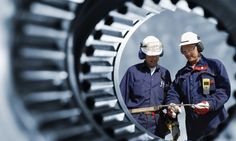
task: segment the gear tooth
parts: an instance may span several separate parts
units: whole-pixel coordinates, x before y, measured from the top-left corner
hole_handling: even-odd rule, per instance
[[[236,53],[233,57],[234,62],[236,62]],[[235,75],[235,80],[236,78],[236,73]]]
[[[234,99],[236,99],[236,89],[233,93]]]
[[[128,140],[132,141],[137,140],[159,140],[159,138],[148,133],[138,125],[134,124],[130,115],[124,104],[119,89],[119,69],[123,51],[132,35],[139,29],[146,30],[140,26],[153,17],[161,14],[168,9],[172,11],[166,12],[185,12],[196,13],[198,6],[200,6],[200,15],[208,19],[212,18],[220,34],[224,31],[229,33],[226,39],[229,45],[235,45],[236,37],[234,18],[234,0],[230,0],[223,3],[219,1],[182,1],[187,4],[186,11],[180,11],[177,7],[179,0],[167,0],[173,2],[175,8],[171,7],[165,7],[158,5],[164,1],[156,0],[115,1],[63,0],[42,0],[20,1],[17,2],[4,0],[1,4],[12,3],[9,7],[0,6],[0,9],[8,9],[8,13],[14,6],[13,15],[8,19],[0,18],[10,25],[6,30],[10,37],[6,42],[10,44],[5,46],[5,39],[0,41],[1,46],[5,47],[0,53],[4,57],[0,61],[3,61],[1,70],[5,71],[5,62],[10,74],[7,73],[7,81],[3,81],[4,85],[10,83],[4,90],[8,89],[2,96],[1,108],[5,108],[1,124],[11,125],[10,129],[16,129],[17,131],[11,130],[10,136],[22,134],[20,137],[16,136],[18,140],[36,140],[54,141],[79,140],[93,141]],[[235,105],[227,110],[231,118],[219,126],[214,135],[206,136],[206,139],[215,139],[220,132],[227,127],[226,125],[235,120]],[[215,42],[215,44],[221,44],[221,42],[214,40],[214,36],[211,36],[207,39]],[[210,32],[210,28],[204,28],[205,32],[214,35]],[[0,28],[5,32],[5,27],[0,24]],[[201,25],[205,23],[194,23],[189,24]],[[234,63],[236,62],[236,55],[233,55]],[[119,9],[115,9],[118,5],[122,5]],[[236,99],[236,91],[234,91],[234,99]],[[167,30],[161,25],[161,29]],[[192,104],[193,110],[196,105]],[[12,125],[17,122],[16,127]],[[230,138],[228,132],[226,137]],[[105,5],[110,3],[114,5]],[[11,29],[11,25],[15,27]],[[10,57],[6,56],[10,53]],[[6,117],[9,115],[14,117]],[[5,10],[3,13],[5,17]],[[11,120],[14,122],[7,122]]]

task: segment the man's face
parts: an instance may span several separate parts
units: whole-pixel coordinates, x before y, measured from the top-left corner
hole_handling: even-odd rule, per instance
[[[197,61],[199,57],[199,53],[195,44],[189,44],[191,45],[187,45],[181,46],[181,52],[191,64],[193,62],[197,62]]]
[[[159,60],[159,56],[149,56],[147,54],[145,58],[147,66],[150,68],[152,68],[156,66]]]

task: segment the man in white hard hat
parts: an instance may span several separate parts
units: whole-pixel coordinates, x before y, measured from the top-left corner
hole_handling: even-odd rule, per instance
[[[193,107],[185,107],[186,115],[186,127],[188,140],[197,140],[208,134],[227,118],[228,115],[224,107],[224,105],[228,100],[230,96],[230,84],[228,76],[226,70],[224,66],[220,61],[216,59],[212,59],[204,57],[201,53],[204,49],[200,39],[196,33],[191,32],[187,32],[181,35],[180,50],[187,60],[186,65],[178,71],[167,95],[167,103],[173,105],[168,108],[168,114],[174,118],[178,112],[179,107],[175,105],[180,103],[189,104],[193,104]]]
[[[171,83],[171,79],[169,71],[163,67],[158,64],[159,58],[163,51],[163,46],[159,39],[153,36],[147,36],[142,42],[140,46],[139,59],[144,59],[146,60],[142,63],[137,64],[130,67],[125,74],[120,84],[121,92],[125,103],[128,109],[132,109],[144,107],[156,106],[164,104],[164,100],[167,92]],[[153,134],[158,136],[164,138],[168,131],[163,118],[158,111],[156,112],[145,112],[132,114],[135,119],[144,127]]]

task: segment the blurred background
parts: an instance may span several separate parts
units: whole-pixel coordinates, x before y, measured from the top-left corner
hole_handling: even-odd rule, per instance
[[[213,135],[207,136],[205,140],[230,141],[235,141],[236,137],[233,131],[236,129],[235,100],[236,95],[235,72],[236,55],[235,51],[236,41],[236,19],[235,0],[217,0],[213,1],[197,0],[95,0],[1,0],[0,13],[0,141],[75,141],[79,140],[94,141],[117,141],[162,140],[148,132],[134,121],[122,99],[119,88],[120,81],[128,67],[142,61],[138,59],[139,44],[147,35],[153,35],[159,38],[164,44],[164,56],[160,58],[159,64],[169,69],[173,80],[178,69],[185,65],[186,59],[180,54],[178,46],[181,34],[187,31],[194,31],[200,36],[205,48],[203,54],[208,57],[220,59],[226,67],[231,83],[232,96],[225,105],[230,115],[229,120],[217,129]],[[180,116],[181,134],[180,141],[186,140],[186,135],[183,112]],[[171,140],[170,135],[166,139]]]

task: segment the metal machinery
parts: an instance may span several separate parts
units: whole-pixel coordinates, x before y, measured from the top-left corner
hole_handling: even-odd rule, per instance
[[[128,40],[140,25],[162,11],[152,7],[154,6],[158,7],[160,0],[136,0],[130,1],[112,0],[11,0],[3,0],[1,8],[3,12],[0,27],[1,34],[0,43],[1,68],[0,74],[1,78],[0,115],[0,140],[19,141],[24,141],[28,140],[37,141],[49,141],[84,140],[88,141],[125,140],[162,140],[148,133],[133,120],[121,98],[119,87],[117,80],[119,61],[123,50]],[[200,0],[188,0],[186,1],[190,9],[198,6],[203,8],[205,18],[212,17],[217,20],[217,29],[228,33],[227,42],[235,48],[236,44],[236,12],[235,8],[236,1],[232,0],[216,0],[212,1]],[[214,134],[206,136],[205,140],[215,140],[219,134],[227,131],[228,124],[235,121],[235,104],[228,111],[230,115],[230,119],[219,127]],[[179,0],[171,0],[172,4],[177,4]],[[233,139],[229,134],[224,138]],[[236,53],[233,58],[236,63]],[[236,93],[234,90],[233,94],[235,99]]]

